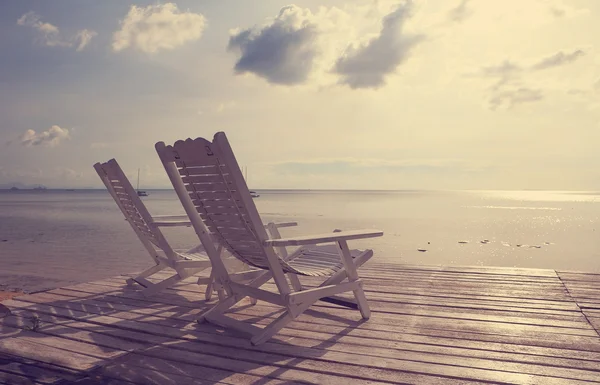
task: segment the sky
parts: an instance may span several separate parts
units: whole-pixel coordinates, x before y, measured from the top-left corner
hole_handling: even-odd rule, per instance
[[[297,1],[190,0],[186,1],[67,0],[57,1],[10,0],[0,2],[0,186],[44,184],[50,188],[102,187],[92,164],[115,157],[135,185],[138,167],[143,188],[169,188],[169,183],[154,149],[155,142],[201,137],[209,139],[218,131],[225,131],[241,166],[246,168],[251,189],[492,189],[600,190],[600,7],[598,0],[516,0],[494,1],[454,0],[361,0]]]

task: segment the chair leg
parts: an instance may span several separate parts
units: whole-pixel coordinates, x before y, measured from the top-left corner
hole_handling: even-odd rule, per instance
[[[344,265],[344,269],[349,282],[353,282],[359,280],[356,263],[352,258],[351,253],[349,249],[346,241],[338,241],[338,250],[342,259]],[[359,309],[363,319],[368,319],[370,316],[370,309],[362,287],[360,287],[353,291]]]
[[[181,276],[178,273],[164,280],[146,288],[141,293],[145,296],[149,296],[154,294],[169,287],[182,280]]]
[[[336,273],[322,283],[323,286],[337,284],[343,281],[347,276],[346,269],[341,269]],[[373,256],[372,250],[367,250],[355,258],[353,258],[354,265],[356,269],[360,268],[364,264]]]
[[[146,278],[168,267],[168,266],[162,264],[158,264],[156,265],[151,267],[145,270],[138,275],[134,278],[130,278],[126,280],[126,283],[130,286],[134,285],[136,283],[136,279],[142,278]]]
[[[206,301],[210,301],[212,297],[213,289],[213,284],[211,281],[207,286],[205,293],[205,297]]]
[[[227,298],[222,299],[216,304],[214,306],[203,313],[200,316],[197,320],[198,323],[202,323],[206,321],[206,317],[212,315],[212,314],[219,315],[225,312],[246,297],[245,295],[235,293]],[[261,275],[252,280],[248,285],[255,287],[260,287],[272,278],[272,275],[270,271],[266,271]]]
[[[268,325],[259,333],[253,336],[251,340],[252,345],[256,346],[261,344],[265,342],[275,335],[275,334],[293,320],[293,316],[287,311],[280,316],[275,320]]]
[[[211,268],[211,272],[205,293],[205,298],[208,302],[212,297],[212,293],[214,289],[214,278],[215,280],[214,273],[214,272]],[[199,283],[201,279],[200,277],[199,281]]]
[[[213,315],[217,316],[222,314],[239,302],[242,299],[235,296],[231,296],[231,297],[220,299],[218,303],[211,308],[201,314],[197,321],[199,323],[204,323],[209,316]]]
[[[369,305],[363,290],[362,287],[358,289],[353,291],[354,295],[356,299],[359,310],[363,319],[367,320],[370,318],[370,314],[371,314]]]
[[[292,286],[295,291],[302,291],[303,289],[302,285],[297,275],[292,273],[289,273],[287,274]]]
[[[265,327],[263,328],[261,332],[255,335],[251,339],[251,343],[256,346],[261,344],[267,341],[276,334],[289,323],[292,321],[314,304],[314,300],[310,302],[304,303],[299,305],[295,305],[294,312],[297,316],[293,316],[289,310],[286,311],[273,321]]]

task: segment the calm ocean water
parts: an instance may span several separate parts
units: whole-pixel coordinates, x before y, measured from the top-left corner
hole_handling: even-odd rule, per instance
[[[299,227],[286,229],[284,235],[311,234],[331,231],[336,228],[345,229],[374,228],[384,230],[384,237],[353,242],[350,246],[374,248],[376,260],[423,264],[501,266],[600,271],[600,193],[585,192],[427,191],[371,192],[365,191],[273,191],[263,190],[255,201],[264,221],[298,221]],[[42,192],[25,191],[0,193],[0,288],[16,288],[36,290],[138,271],[152,263],[107,191],[48,191]],[[183,211],[173,191],[151,191],[144,200],[152,214],[181,214]],[[192,247],[198,241],[190,227],[165,231],[175,248]]]

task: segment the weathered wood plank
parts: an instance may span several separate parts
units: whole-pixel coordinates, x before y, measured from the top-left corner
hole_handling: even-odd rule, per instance
[[[11,373],[3,372],[0,368],[0,385],[25,385],[44,384],[44,382],[35,381],[31,378]]]
[[[239,342],[239,341],[238,340],[238,342]]]
[[[600,292],[591,274],[535,269],[424,266],[369,262],[361,271],[372,310],[371,320],[363,323],[358,312],[323,303],[314,306],[263,346],[252,347],[246,338],[231,330],[193,322],[200,312],[210,306],[203,298],[205,286],[195,285],[192,278],[147,299],[140,295],[138,288],[125,286],[125,277],[115,277],[16,298],[6,302],[12,313],[0,322],[0,351],[25,343],[24,357],[29,357],[28,365],[42,368],[47,374],[59,373],[57,377],[39,375],[43,382],[61,378],[85,378],[81,384],[205,384],[281,384],[309,382],[330,384],[367,383],[532,383],[555,384],[600,382],[600,337],[597,331],[600,318]],[[281,313],[278,307],[261,302],[254,307],[244,302],[228,315],[263,327]],[[28,376],[11,366],[0,366],[0,384],[4,373],[28,382]],[[42,324],[35,333],[24,331],[33,315],[39,315]],[[59,350],[73,361],[54,361]],[[306,279],[309,288],[317,279]],[[162,272],[150,279],[163,279]]]
[[[285,381],[244,373],[238,373],[200,365],[198,363],[190,364],[176,361],[162,357],[158,358],[139,354],[132,354],[124,361],[102,368],[101,373],[106,376],[125,379],[137,384],[154,384],[158,385],[175,384],[179,385],[190,384],[222,384],[243,385],[260,384],[273,385],[306,384],[306,382]]]
[[[130,307],[127,309],[120,309],[123,310],[127,310],[132,312],[143,311],[148,309],[146,309],[140,308],[140,310],[136,310],[134,307]],[[169,315],[170,314],[164,315],[165,314],[160,314],[160,311],[152,310],[153,313],[158,312],[157,315],[160,317],[168,317]],[[74,293],[78,293],[76,292],[71,292]],[[567,356],[568,358],[568,355]]]
[[[426,265],[404,264],[392,262],[381,263],[373,260],[364,268],[374,268],[386,269],[396,271],[408,270],[409,271],[439,271],[457,273],[476,273],[488,275],[505,275],[520,276],[543,277],[557,277],[555,270],[545,269],[523,268],[480,266],[455,266],[433,265]]]
[[[102,360],[92,357],[71,351],[67,355],[62,349],[47,345],[42,342],[29,339],[20,338],[18,335],[14,337],[6,338],[0,340],[0,352],[6,354],[23,357],[32,360],[42,362],[69,369],[79,371],[83,371],[92,369],[102,362]]]
[[[391,313],[400,320],[408,316],[420,316],[432,318],[446,318],[453,319],[454,324],[459,324],[465,327],[465,322],[472,321],[487,321],[494,330],[499,331],[498,328],[503,329],[523,330],[524,333],[536,331],[539,332],[550,332],[586,336],[595,336],[596,334],[586,321],[577,322],[561,321],[547,321],[542,318],[536,319],[524,319],[507,316],[503,317],[474,314],[457,313],[453,314],[441,314],[434,312],[422,310],[417,310],[405,313],[391,309],[384,309],[386,312]],[[163,302],[167,304],[175,303],[182,306],[188,306],[195,308],[205,303],[203,300],[194,300],[198,297],[192,295],[189,300],[185,300],[188,296],[182,293],[176,296],[162,293],[153,297],[153,300]],[[127,292],[112,290],[111,293],[117,296],[121,296],[134,299],[139,298],[140,301],[148,301],[132,291]],[[93,292],[97,292],[101,291],[101,286],[87,285],[76,285],[75,287],[82,290],[90,290]],[[371,306],[375,310],[376,303],[372,301]],[[328,306],[317,305],[313,308],[326,307]],[[515,324],[523,324],[518,326]]]
[[[340,310],[332,308],[325,313],[309,310],[294,322],[290,324],[288,328],[307,327],[316,330],[315,323],[319,329],[333,325],[346,329],[350,328],[348,334],[364,332],[366,336],[376,330],[387,333],[387,338],[392,338],[391,335],[407,333],[440,336],[451,336],[471,340],[510,343],[518,343],[526,345],[580,349],[600,352],[600,340],[594,336],[578,336],[536,331],[522,331],[515,327],[498,328],[491,324],[476,322],[467,323],[449,322],[433,322],[429,319],[419,317],[400,319],[396,317],[374,317],[367,322],[353,321],[348,319],[348,310]],[[247,316],[261,324],[264,314],[274,314],[258,306],[238,309],[233,314]]]
[[[21,384],[53,384],[63,379],[68,380],[75,380],[81,377],[77,374],[79,373],[50,364],[45,363],[10,354],[0,353],[0,380],[12,385],[13,383],[20,384],[16,381],[25,381]]]
[[[328,321],[329,322],[331,321],[325,320],[323,321],[324,325],[327,325]],[[322,328],[325,326],[320,326],[318,327]],[[119,317],[118,313],[116,316]],[[338,331],[336,330],[335,332],[337,333]],[[384,337],[385,339],[385,336]]]

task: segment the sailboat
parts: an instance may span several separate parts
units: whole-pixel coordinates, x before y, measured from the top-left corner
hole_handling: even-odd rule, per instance
[[[250,190],[250,194],[253,198],[257,198],[261,196],[260,195],[254,191]],[[245,171],[245,179],[247,184],[248,184],[247,169],[247,167],[248,166],[244,167]]]
[[[137,195],[140,196],[148,196],[147,192],[142,190],[139,190],[139,182],[140,170],[138,167],[137,184],[136,188],[137,192]]]

